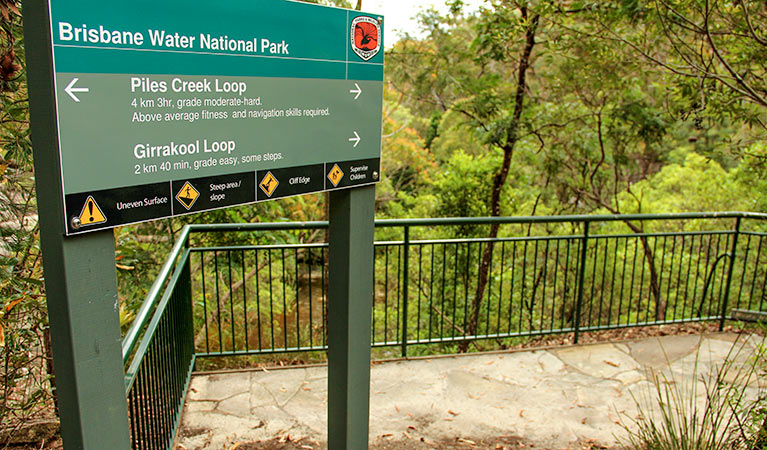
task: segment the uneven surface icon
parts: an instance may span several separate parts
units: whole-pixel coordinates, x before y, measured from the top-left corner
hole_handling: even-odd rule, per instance
[[[267,173],[259,184],[261,189],[267,196],[271,197],[274,192],[279,184],[279,181],[274,176],[271,172],[267,172]]]
[[[108,222],[106,217],[92,196],[88,196],[79,218],[81,226],[93,225]]]
[[[335,164],[333,168],[331,170],[328,175],[328,178],[332,183],[334,187],[337,187],[342,178],[343,178],[344,174],[343,172],[337,164]]]
[[[177,194],[175,198],[188,210],[190,210],[198,198],[199,198],[200,194],[189,182],[186,182],[181,189]]]
[[[353,20],[351,26],[351,45],[353,50],[359,57],[365,61],[369,60],[379,53],[381,46],[380,38],[381,36],[381,24],[375,19],[365,16],[360,16]]]

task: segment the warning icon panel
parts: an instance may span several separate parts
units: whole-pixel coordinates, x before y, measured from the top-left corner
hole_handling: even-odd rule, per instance
[[[344,174],[343,172],[338,165],[339,164],[335,164],[333,168],[331,170],[328,175],[328,179],[330,180],[334,187],[337,187],[342,178],[343,178]]]
[[[190,210],[200,195],[199,191],[198,191],[188,182],[186,182],[177,194],[175,198],[188,210]]]
[[[107,218],[106,217],[92,196],[88,196],[81,213],[79,217],[80,222],[80,226],[84,226],[100,224],[107,222]]]
[[[271,197],[274,192],[279,184],[279,182],[275,176],[271,172],[267,172],[267,173],[264,177],[259,184],[261,189],[267,196]]]

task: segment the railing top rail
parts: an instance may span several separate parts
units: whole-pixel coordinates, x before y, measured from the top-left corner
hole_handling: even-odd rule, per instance
[[[501,224],[555,223],[576,222],[587,222],[636,221],[682,219],[749,218],[767,220],[767,214],[761,213],[731,211],[727,212],[668,213],[662,214],[573,215],[539,216],[491,217],[458,217],[415,219],[378,219],[374,222],[376,227],[429,226]],[[189,225],[190,232],[194,233],[207,232],[235,232],[307,229],[323,229],[328,227],[328,221],[313,221],[308,222],[243,223],[239,224],[199,224]]]
[[[138,342],[138,338],[145,326],[151,318],[150,314],[153,308],[161,294],[166,281],[170,276],[177,260],[187,242],[190,231],[190,226],[185,226],[177,237],[176,241],[170,253],[168,258],[158,274],[145,299],[136,315],[131,327],[123,339],[122,346],[123,364],[127,364],[130,355],[134,349]]]
[[[374,225],[379,228],[433,226],[470,225],[553,223],[581,222],[585,223],[596,222],[703,219],[752,218],[752,219],[767,220],[767,214],[748,212],[699,212],[693,213],[601,215],[526,216],[522,217],[469,217],[416,219],[378,219]],[[328,227],[328,221],[305,222],[242,223],[238,224],[194,224],[185,226],[178,236],[168,258],[158,274],[130,329],[123,340],[122,350],[124,364],[127,364],[131,354],[138,342],[138,337],[151,318],[150,313],[159,300],[163,289],[192,233],[223,232],[279,231],[305,229],[324,229]]]
[[[500,217],[470,217],[418,219],[376,219],[376,227],[425,226],[456,225],[508,224],[551,223],[580,222],[642,221],[650,220],[687,219],[745,218],[767,220],[767,214],[747,212],[699,212],[695,213],[640,214],[594,215],[574,215],[540,216]]]

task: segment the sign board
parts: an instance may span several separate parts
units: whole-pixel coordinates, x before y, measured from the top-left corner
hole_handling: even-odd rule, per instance
[[[50,0],[50,11],[60,158],[66,231],[69,235],[138,222],[271,199],[376,183],[380,177],[381,122],[383,86],[383,18],[377,15],[286,0],[212,2],[171,0],[161,1],[105,2],[101,0]]]

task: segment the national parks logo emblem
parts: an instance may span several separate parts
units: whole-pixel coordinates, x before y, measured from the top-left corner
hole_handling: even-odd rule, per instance
[[[359,16],[354,19],[351,24],[351,46],[353,50],[362,60],[367,61],[379,53],[381,46],[380,40],[381,34],[381,26],[377,20],[366,16]]]

